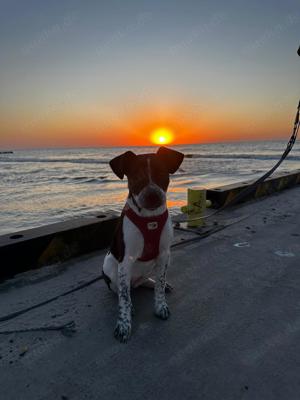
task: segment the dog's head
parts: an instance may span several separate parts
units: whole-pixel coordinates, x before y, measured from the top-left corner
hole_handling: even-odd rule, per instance
[[[163,147],[160,147],[156,153],[137,155],[130,151],[124,153],[110,161],[110,165],[114,173],[122,180],[126,174],[128,181],[129,193],[134,199],[138,206],[149,210],[153,210],[165,204],[166,200],[166,194],[169,183],[169,174],[175,173],[183,161],[184,155],[180,152]]]

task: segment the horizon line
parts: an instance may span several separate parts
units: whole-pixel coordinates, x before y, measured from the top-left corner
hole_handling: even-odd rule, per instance
[[[99,149],[105,148],[109,149],[114,148],[133,148],[154,147],[152,148],[161,147],[169,147],[190,146],[197,145],[195,146],[204,145],[222,144],[243,143],[266,142],[276,142],[288,140],[288,138],[281,138],[271,139],[264,138],[260,139],[251,140],[247,139],[228,140],[205,142],[188,143],[172,144],[172,143],[164,145],[155,144],[143,145],[98,145],[76,146],[67,145],[63,146],[59,146],[31,147],[13,147],[7,148],[9,147],[0,148],[0,152],[3,151],[31,150],[40,150],[63,149],[92,149],[101,148]]]

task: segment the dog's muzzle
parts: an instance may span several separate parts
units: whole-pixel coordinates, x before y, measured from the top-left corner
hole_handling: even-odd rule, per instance
[[[146,187],[139,193],[138,200],[141,207],[149,210],[153,210],[163,205],[166,201],[166,197],[165,193],[162,189],[155,185],[150,185]]]

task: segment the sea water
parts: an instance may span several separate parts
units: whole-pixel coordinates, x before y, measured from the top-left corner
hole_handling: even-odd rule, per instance
[[[98,148],[62,148],[23,150],[14,150],[14,154],[0,154],[0,234],[9,233],[24,229],[36,227],[92,213],[102,213],[109,210],[120,211],[126,199],[127,191],[126,179],[120,180],[114,175],[109,166],[109,161],[114,157],[129,149],[137,153],[144,153],[156,151],[156,147],[120,148]],[[211,188],[230,183],[239,182],[258,177],[271,168],[279,158],[286,145],[286,141],[244,142],[175,146],[173,148],[187,155],[179,170],[172,176],[168,194],[168,205],[175,214],[186,202],[187,188],[198,187]],[[300,146],[298,142],[288,158],[278,170],[287,171],[300,167]]]

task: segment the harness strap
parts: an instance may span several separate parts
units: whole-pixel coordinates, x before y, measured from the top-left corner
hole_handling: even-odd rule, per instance
[[[144,246],[143,251],[141,257],[137,260],[142,261],[149,261],[156,258],[159,253],[159,249],[161,234],[166,222],[168,218],[168,209],[160,215],[151,217],[142,217],[138,215],[129,207],[125,207],[124,213],[131,221],[139,229],[143,236],[144,240]]]

